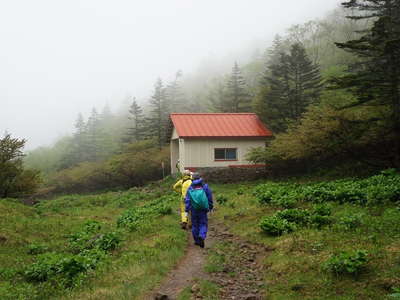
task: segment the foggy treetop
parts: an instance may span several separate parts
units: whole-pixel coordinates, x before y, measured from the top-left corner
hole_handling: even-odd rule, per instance
[[[279,2],[258,0],[246,1],[219,0],[191,1],[170,0],[166,1],[105,1],[93,0],[81,1],[75,0],[64,2],[47,0],[33,1],[24,0],[3,2],[0,12],[0,35],[2,42],[0,53],[0,132],[8,131],[19,137],[27,138],[28,149],[52,142],[56,137],[72,131],[72,125],[79,111],[89,116],[92,106],[101,107],[108,103],[114,110],[128,95],[137,97],[140,103],[148,101],[157,76],[171,81],[177,70],[182,70],[186,77],[209,66],[222,73],[229,71],[235,59],[242,65],[258,49],[263,52],[274,36],[294,24],[301,23],[324,16],[327,12],[340,4],[341,0],[302,0],[292,1],[284,6]]]

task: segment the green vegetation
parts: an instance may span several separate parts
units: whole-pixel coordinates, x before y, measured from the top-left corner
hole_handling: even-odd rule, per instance
[[[162,185],[156,183],[143,189],[134,189],[124,192],[111,192],[103,194],[82,196],[76,195],[64,196],[53,200],[43,201],[33,207],[25,206],[11,199],[0,199],[0,226],[2,230],[0,234],[0,299],[45,299],[57,297],[76,299],[110,299],[139,299],[160,281],[166,273],[183,255],[186,244],[185,233],[177,225],[178,217],[174,209],[177,204],[177,198],[170,194],[171,181],[166,180]]]
[[[379,175],[374,176],[364,179],[342,179],[334,181],[305,184],[288,183],[284,184],[266,184],[258,185],[255,189],[254,194],[261,204],[272,204],[283,207],[285,203],[282,199],[289,199],[294,203],[298,201],[303,201],[317,203],[323,203],[331,201],[335,201],[341,203],[356,203],[362,205],[384,204],[387,202],[395,202],[400,200],[400,177],[396,175],[395,170],[391,169],[383,172]]]
[[[393,169],[368,178],[353,178],[319,182],[305,182],[304,178],[283,182],[249,183],[243,194],[237,192],[241,187],[234,185],[222,185],[214,186],[215,195],[225,195],[234,206],[219,205],[214,215],[236,234],[257,243],[264,244],[269,251],[265,251],[265,293],[272,299],[329,299],[339,296],[343,299],[383,299],[387,296],[394,297],[399,286],[398,275],[400,271],[399,257],[400,217],[398,188],[400,177]],[[207,269],[219,271],[218,265],[223,263],[224,256],[219,255],[217,248],[208,262]],[[286,208],[278,201],[280,197],[290,197],[294,203],[294,208]]]
[[[23,165],[23,154],[22,150],[26,141],[22,139],[12,138],[10,134],[5,134],[4,138],[0,138],[0,198],[15,197],[28,195],[34,192],[40,183],[39,172],[31,169],[25,169]]]
[[[360,272],[367,262],[367,258],[368,252],[361,250],[357,250],[352,252],[341,252],[340,254],[331,256],[325,263],[325,268],[337,274],[337,275],[344,274],[356,274]]]
[[[399,87],[400,43],[399,6],[395,1],[351,0],[343,3],[344,8],[354,8],[350,21],[342,16],[347,13],[340,10],[321,20],[291,27],[283,37],[278,36],[263,58],[259,56],[240,68],[236,62],[229,77],[206,70],[181,83],[182,72],[178,72],[172,82],[166,85],[158,78],[147,108],[143,110],[133,97],[123,112],[114,115],[107,106],[99,114],[95,108],[86,119],[79,113],[73,135],[61,139],[52,147],[33,150],[22,164],[24,140],[14,139],[7,133],[0,143],[0,299],[47,299],[57,297],[68,299],[137,299],[153,288],[184,253],[185,234],[178,226],[174,209],[177,198],[171,195],[169,180],[141,188],[133,188],[161,178],[169,171],[169,152],[167,144],[171,131],[168,113],[197,111],[232,112],[254,111],[276,133],[265,149],[255,149],[247,156],[252,162],[267,163],[272,175],[310,174],[314,171],[345,167],[346,178],[328,181],[295,180],[216,186],[215,191],[217,207],[215,217],[226,223],[233,232],[269,247],[264,259],[266,292],[272,299],[364,299],[399,298],[400,248],[400,175],[392,168],[364,179],[356,176],[371,174],[383,169],[400,167],[400,110]],[[44,184],[36,196],[107,191],[96,195],[67,195],[29,207],[10,197],[29,197],[37,188],[41,180],[35,169],[43,171]],[[208,272],[219,272],[227,256],[222,254],[226,245],[218,242],[205,267]],[[213,299],[219,288],[208,281],[200,281],[199,291],[205,299]],[[189,297],[186,289],[180,298]],[[366,18],[370,22],[352,22]]]
[[[278,133],[267,148],[254,151],[248,157],[255,162],[266,162],[277,172],[302,172],[325,166],[331,166],[344,161],[348,164],[360,164],[366,167],[378,169],[390,167],[400,168],[400,75],[398,66],[400,62],[400,26],[398,19],[400,8],[396,1],[350,0],[342,3],[343,8],[349,9],[347,18],[366,27],[353,36],[334,41],[335,45],[351,54],[347,62],[337,61],[336,65],[323,66],[321,72],[326,87],[314,94],[308,88],[322,88],[318,82],[317,69],[313,70],[308,56],[319,49],[322,38],[309,33],[318,40],[316,48],[306,47],[303,55],[295,57],[288,47],[295,47],[294,39],[288,43],[277,38],[269,53],[269,59],[263,80],[256,98],[256,111],[266,123],[271,122],[271,127]],[[289,69],[296,70],[296,76],[290,76]],[[309,31],[319,26],[308,24]],[[293,28],[294,32],[301,31],[304,27]],[[289,68],[292,62],[298,67]],[[310,102],[308,95],[315,95]],[[316,59],[323,65],[323,59]],[[307,43],[312,43],[312,37]]]
[[[339,165],[344,165],[356,175],[362,172],[369,174],[385,168],[400,167],[399,135],[400,129],[399,70],[395,66],[399,65],[399,25],[396,18],[399,14],[399,7],[390,1],[354,0],[344,2],[341,9],[336,10],[322,19],[294,25],[281,35],[277,35],[271,46],[265,50],[265,56],[255,55],[244,65],[235,62],[230,75],[228,66],[218,72],[208,66],[186,78],[179,70],[171,82],[164,83],[161,78],[157,79],[150,100],[141,107],[135,97],[130,97],[118,113],[113,113],[107,105],[99,112],[95,109],[85,118],[78,114],[73,135],[61,139],[52,147],[35,149],[25,158],[26,166],[42,171],[45,183],[39,194],[44,196],[67,193],[83,193],[123,189],[143,185],[152,180],[162,179],[163,173],[161,165],[165,166],[165,175],[169,170],[169,158],[167,146],[171,133],[170,112],[255,112],[272,130],[275,136],[268,143],[268,147],[253,150],[247,158],[256,163],[268,163],[271,173],[288,175],[310,173],[318,169]],[[273,200],[281,202],[275,204],[290,208],[294,208],[293,194]],[[354,22],[361,19],[367,22]]]
[[[83,162],[74,167],[60,171],[47,181],[51,191],[46,190],[43,192],[58,193],[83,193],[123,189],[142,185],[148,182],[162,178],[163,174],[161,167],[161,162],[165,162],[165,166],[169,166],[169,148],[164,148],[160,151],[152,141],[144,141],[136,143],[130,144],[126,146],[123,153],[115,155],[105,161],[97,162]],[[169,171],[168,167],[165,172]]]

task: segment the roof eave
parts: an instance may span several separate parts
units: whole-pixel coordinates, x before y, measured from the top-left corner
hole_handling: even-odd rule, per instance
[[[272,137],[272,135],[258,135],[256,136],[177,136],[180,138],[225,138],[223,139],[232,138],[265,138]]]

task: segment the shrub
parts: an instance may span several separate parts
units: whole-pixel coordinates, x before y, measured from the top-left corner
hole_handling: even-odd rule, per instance
[[[89,162],[83,162],[56,172],[49,177],[48,185],[52,188],[55,193],[77,193],[126,188],[142,185],[152,180],[162,179],[162,173],[160,170],[160,162],[164,161],[167,174],[169,170],[169,147],[165,147],[161,150],[155,145],[153,141],[147,140],[126,145],[120,154],[115,154],[103,161]]]
[[[120,244],[121,240],[120,234],[115,232],[110,232],[102,235],[97,239],[94,242],[94,248],[96,248],[104,251],[108,251],[115,250],[118,246]]]
[[[135,230],[140,224],[139,220],[143,219],[143,218],[140,213],[138,213],[136,208],[135,208],[125,211],[117,220],[117,226],[120,227],[125,227],[131,230]]]
[[[311,225],[319,229],[326,225],[328,225],[332,223],[332,219],[330,218],[332,217],[315,214],[316,215],[311,215],[309,219],[310,225]]]
[[[33,244],[29,244],[28,247],[27,253],[33,255],[41,254],[48,251],[48,247],[46,246],[45,245],[32,243]]]
[[[316,203],[321,203],[332,200],[332,195],[330,189],[327,188],[325,184],[319,184],[312,186],[308,186],[303,189],[304,200]]]
[[[324,216],[330,216],[332,213],[332,209],[331,205],[330,205],[326,203],[323,203],[319,204],[313,205],[313,214]]]
[[[237,195],[243,195],[245,192],[243,187],[240,187],[236,192]]]
[[[70,235],[69,240],[69,245],[71,249],[74,253],[78,253],[86,249],[91,249],[95,247],[95,241],[102,236],[98,233],[101,228],[101,224],[96,221],[87,221],[84,226],[84,229],[80,231]]]
[[[286,209],[281,211],[277,212],[275,216],[279,218],[284,219],[290,222],[302,225],[306,224],[310,215],[310,211],[303,209]]]
[[[13,267],[9,268],[5,268],[4,267],[0,268],[0,279],[3,280],[9,280],[14,278],[19,272],[19,270],[18,269]]]
[[[338,227],[343,230],[350,230],[354,229],[358,227],[362,224],[362,220],[363,214],[351,214],[353,215],[348,215],[341,217],[338,221]]]
[[[162,204],[164,205],[160,205],[157,209],[157,213],[160,215],[168,215],[172,214],[173,210],[171,206],[172,205],[166,204]]]
[[[297,202],[296,197],[293,195],[285,195],[278,199],[272,201],[272,204],[283,207],[284,208],[293,208],[296,206]]]
[[[217,194],[216,201],[217,203],[221,205],[225,205],[228,200],[228,199],[225,195],[219,194],[218,196]]]
[[[24,274],[27,279],[31,281],[46,281],[50,277],[55,275],[60,272],[59,264],[62,259],[68,259],[72,256],[67,256],[64,254],[48,253],[39,256],[37,261],[31,265],[25,270]]]
[[[358,250],[350,252],[343,251],[337,255],[333,255],[325,262],[324,267],[329,270],[337,274],[358,274],[365,266],[367,262],[367,257],[368,253],[364,250]]]
[[[392,292],[393,293],[389,294],[389,298],[392,299],[400,299],[400,288],[398,287],[392,287]]]
[[[0,138],[0,198],[11,198],[27,196],[34,193],[41,183],[40,171],[31,169],[24,169],[23,158],[24,155],[22,150],[26,142],[24,139],[12,138],[10,134],[6,133],[4,137]]]
[[[40,255],[37,261],[31,265],[25,270],[24,275],[27,280],[39,282],[55,279],[59,276],[66,280],[66,285],[71,285],[73,280],[78,274],[87,272],[87,271],[95,268],[100,260],[105,257],[105,253],[97,249],[95,250],[87,250],[77,255],[57,253],[48,253]]]
[[[335,201],[341,203],[348,203],[378,205],[384,203],[385,201],[396,202],[400,201],[400,175],[392,171],[364,179],[344,179],[328,182],[315,183],[302,185],[288,184],[279,184],[271,183],[258,185],[254,190],[254,194],[261,204],[272,204],[282,206],[287,208],[294,207],[297,201],[307,201],[315,203],[325,203],[329,201]]]
[[[175,201],[174,197],[168,196],[164,196],[148,202],[144,205],[140,207],[137,207],[126,210],[117,220],[117,227],[125,227],[131,230],[137,230],[139,226],[141,226],[146,218],[151,216],[152,217],[165,215],[170,214],[173,212],[171,205],[171,202]]]
[[[266,233],[272,235],[277,236],[294,231],[296,229],[296,225],[284,219],[280,218],[276,216],[268,216],[270,217],[265,217],[260,223],[260,228]]]

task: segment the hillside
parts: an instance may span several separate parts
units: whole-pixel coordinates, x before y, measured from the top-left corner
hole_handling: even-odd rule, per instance
[[[270,299],[381,299],[400,290],[399,259],[400,211],[398,207],[400,196],[400,177],[390,170],[382,174],[365,179],[344,179],[333,181],[300,183],[296,180],[281,182],[256,182],[237,184],[212,184],[217,206],[214,213],[210,215],[210,231],[205,250],[190,245],[185,233],[178,225],[177,198],[170,190],[172,179],[127,191],[84,196],[72,195],[42,202],[31,208],[11,199],[0,199],[0,299],[144,299],[173,285],[178,299],[225,299],[255,297]],[[184,280],[178,274],[188,274]],[[181,273],[189,265],[193,268]]]

